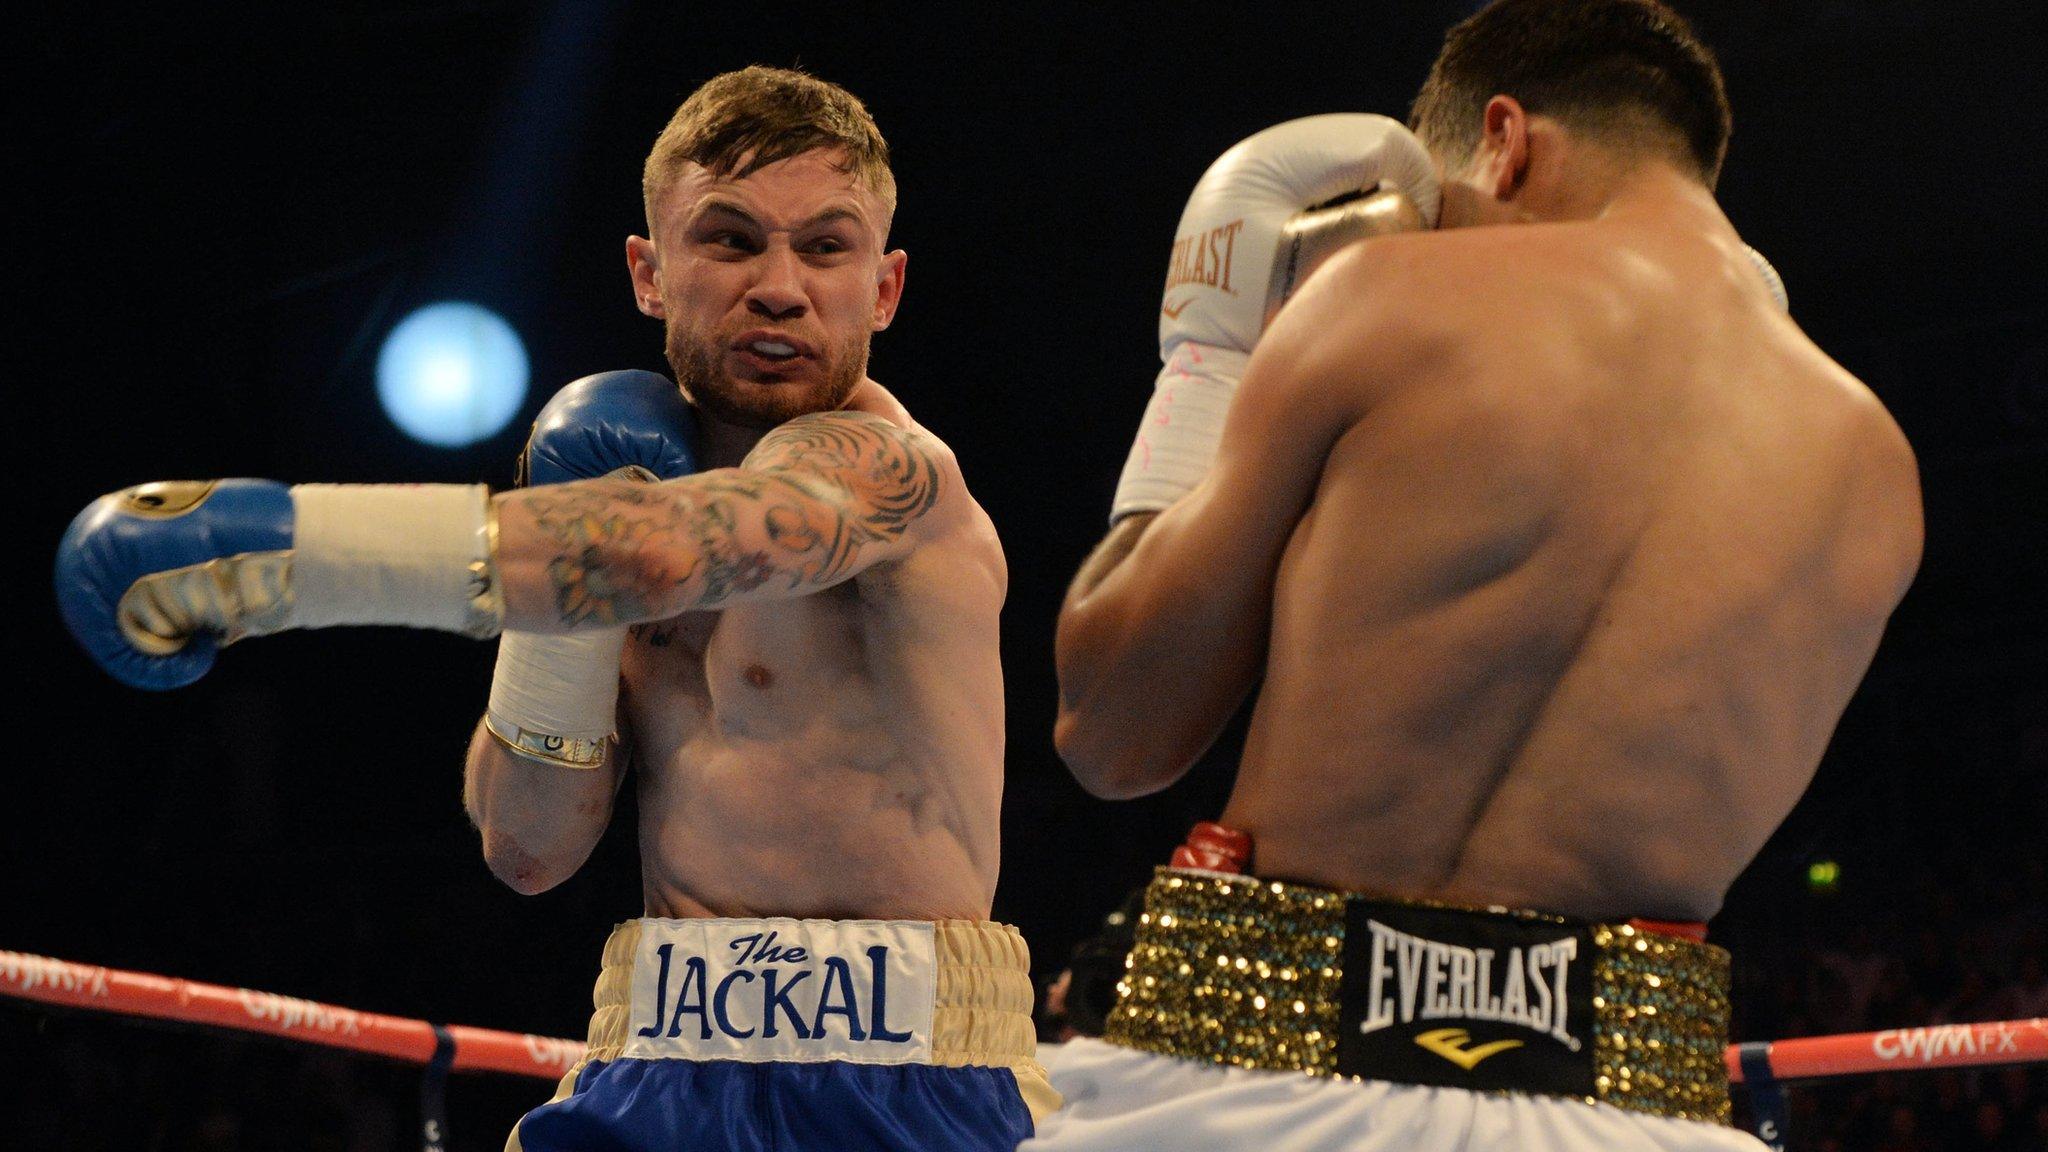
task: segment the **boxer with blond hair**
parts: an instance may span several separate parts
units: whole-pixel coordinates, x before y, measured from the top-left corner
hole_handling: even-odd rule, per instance
[[[1016,929],[987,921],[997,876],[1004,723],[997,622],[1007,583],[1000,543],[949,449],[866,374],[869,339],[896,315],[907,257],[885,245],[896,196],[885,142],[860,101],[836,86],[790,70],[752,68],[711,79],[681,106],[646,162],[647,235],[625,245],[636,306],[664,323],[674,382],[651,373],[606,373],[570,384],[543,409],[521,463],[529,488],[492,497],[482,487],[285,485],[252,480],[146,485],[105,496],[76,519],[59,553],[58,584],[67,623],[103,667],[132,684],[169,688],[201,676],[222,643],[286,628],[385,622],[504,638],[488,711],[470,748],[464,796],[492,870],[521,893],[549,889],[579,868],[608,825],[618,788],[635,778],[646,916],[620,926],[605,945],[586,1057],[512,1135],[510,1149],[1011,1149],[1056,1102],[1035,1060],[1027,950]]]

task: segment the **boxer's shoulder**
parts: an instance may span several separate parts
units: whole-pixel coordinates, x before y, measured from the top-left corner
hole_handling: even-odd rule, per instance
[[[1918,571],[1924,550],[1925,532],[1919,465],[1916,454],[1895,420],[1868,387],[1837,368],[1841,439],[1833,455],[1852,471],[1835,487],[1850,496],[1849,522],[1856,526],[1854,543],[1844,551],[1846,587],[1853,591],[1851,609],[1880,622],[1896,607]]]
[[[1471,317],[1484,307],[1473,298],[1474,275],[1464,267],[1483,267],[1458,245],[1441,245],[1437,234],[1399,234],[1363,240],[1336,254],[1305,283],[1262,338],[1245,386],[1250,391],[1295,391],[1299,402],[1333,401],[1349,407],[1369,406],[1410,385],[1425,385],[1445,377],[1444,368],[1471,346]]]
[[[937,509],[948,486],[957,486],[958,464],[948,446],[910,421],[868,411],[837,410],[804,414],[787,421],[766,433],[749,453],[744,464],[750,470],[778,475],[797,483],[818,484],[858,505],[863,513],[886,518],[900,528]]]
[[[914,546],[888,563],[876,565],[855,578],[864,599],[897,599],[924,586],[917,574],[929,574],[945,585],[957,584],[963,571],[983,575],[999,604],[1007,584],[1006,564],[992,520],[968,492],[958,458],[951,447],[893,402],[888,409],[845,409],[798,416],[767,433],[748,456],[747,467],[780,474],[815,491],[827,492],[842,511],[843,529],[852,536],[904,541]]]

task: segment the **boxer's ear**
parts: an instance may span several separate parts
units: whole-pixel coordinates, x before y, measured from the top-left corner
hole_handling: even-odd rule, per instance
[[[1510,200],[1519,192],[1527,175],[1529,160],[1529,113],[1515,98],[1496,94],[1488,102],[1483,112],[1482,140],[1480,150],[1486,161],[1485,173],[1487,190],[1498,200]]]
[[[886,252],[881,258],[877,272],[877,292],[872,323],[872,331],[881,331],[889,326],[899,305],[905,281],[907,254],[903,249]]]
[[[656,318],[665,318],[665,308],[658,283],[658,255],[655,243],[649,239],[637,236],[628,236],[626,243],[626,253],[636,306],[645,315]]]

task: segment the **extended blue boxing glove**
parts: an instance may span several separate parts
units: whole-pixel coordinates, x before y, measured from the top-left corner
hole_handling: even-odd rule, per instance
[[[120,681],[158,691],[190,684],[211,668],[219,645],[272,629],[289,606],[279,557],[288,556],[293,540],[293,507],[287,486],[267,480],[235,479],[211,483],[175,482],[144,485],[100,498],[73,519],[59,547],[54,581],[62,619],[88,653]],[[200,579],[165,579],[162,573],[198,571],[211,563],[215,569]],[[206,620],[212,627],[204,631],[180,627],[174,617]]]
[[[630,370],[593,374],[566,385],[540,412],[519,463],[520,483],[538,485],[619,475],[645,481],[672,479],[695,472],[695,424],[690,406],[675,383],[655,373]],[[615,733],[619,669],[627,630],[622,627],[560,635],[503,634],[484,727],[514,754],[546,764],[575,769],[600,768]]]
[[[263,479],[150,483],[100,497],[73,520],[59,546],[53,578],[63,620],[88,654],[114,677],[136,687],[159,690],[188,685],[211,668],[218,646],[286,629],[347,624],[391,624],[442,629],[480,638],[496,634],[503,618],[502,599],[491,569],[488,492],[480,486],[285,485]]]

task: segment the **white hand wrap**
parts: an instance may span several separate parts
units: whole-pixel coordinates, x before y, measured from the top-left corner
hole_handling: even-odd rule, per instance
[[[1130,514],[1164,510],[1198,485],[1211,468],[1230,403],[1249,358],[1248,352],[1184,342],[1174,349],[1160,374],[1117,487],[1112,508],[1112,523]]]
[[[486,728],[516,754],[562,767],[589,769],[601,766],[608,741],[615,733],[620,664],[628,630],[623,627],[559,635],[538,635],[508,630],[502,637],[485,720]]]
[[[293,602],[286,627],[313,628],[341,625],[393,625],[449,631],[480,639],[496,635],[503,625],[503,599],[493,566],[494,536],[488,489],[480,485],[308,485],[291,488],[295,516],[290,581]]]

